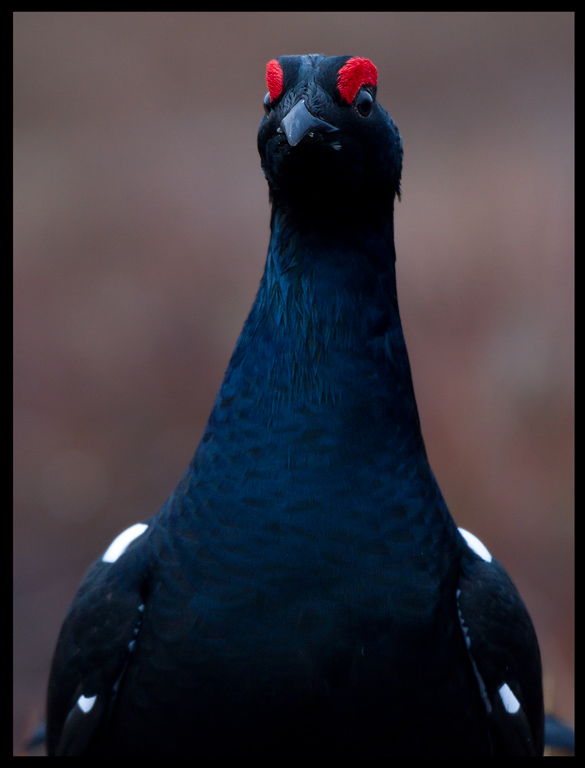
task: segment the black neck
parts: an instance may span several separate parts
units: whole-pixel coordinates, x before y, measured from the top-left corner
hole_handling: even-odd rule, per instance
[[[396,293],[395,259],[391,215],[382,226],[367,228],[360,222],[335,222],[321,223],[320,227],[301,227],[288,209],[274,208],[272,220],[272,232],[265,271],[258,294],[235,351],[221,393],[244,390],[257,398],[258,408],[273,418],[282,409],[281,417],[303,404],[333,406],[331,417],[342,420],[363,413],[363,429],[371,431],[380,421],[402,423],[422,445],[407,353],[401,326]]]

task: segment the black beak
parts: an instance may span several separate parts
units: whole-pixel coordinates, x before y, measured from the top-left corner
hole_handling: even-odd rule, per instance
[[[305,105],[304,99],[300,99],[282,120],[278,131],[285,133],[289,145],[296,146],[307,134],[311,135],[314,132],[331,132],[339,130],[336,127],[316,117],[309,112]]]

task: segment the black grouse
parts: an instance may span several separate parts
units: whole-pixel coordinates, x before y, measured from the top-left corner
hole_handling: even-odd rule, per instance
[[[475,537],[454,524],[429,466],[421,433],[396,295],[393,207],[400,188],[403,146],[395,123],[376,100],[377,68],[360,57],[284,56],[270,61],[258,145],[272,205],[270,240],[265,271],[198,448],[184,476],[159,513],[121,533],[87,573],[64,622],[53,661],[48,697],[47,741],[50,756],[113,755],[197,756],[202,755],[449,755],[540,756],[543,751],[543,702],[539,648],[528,612],[506,572]]]

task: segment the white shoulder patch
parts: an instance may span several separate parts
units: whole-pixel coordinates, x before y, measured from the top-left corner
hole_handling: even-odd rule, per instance
[[[124,531],[115,538],[106,551],[102,558],[102,562],[112,563],[116,561],[126,550],[130,543],[146,531],[148,525],[141,523],[137,523]]]
[[[506,682],[499,689],[499,694],[506,711],[511,714],[515,714],[520,708],[520,703]]]
[[[462,528],[458,528],[459,531],[466,541],[469,547],[481,558],[488,563],[492,561],[492,556],[488,550],[478,538],[468,531]]]

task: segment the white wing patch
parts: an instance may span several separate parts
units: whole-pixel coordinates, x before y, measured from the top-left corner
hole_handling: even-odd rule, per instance
[[[459,531],[466,541],[469,547],[480,557],[486,562],[491,562],[493,558],[491,554],[479,539],[467,530],[459,528]]]
[[[506,682],[499,689],[499,694],[503,704],[507,712],[514,714],[518,712],[520,708],[520,703]]]
[[[137,523],[124,531],[115,538],[106,551],[102,558],[102,562],[114,563],[126,550],[130,543],[146,531],[148,525],[141,523]]]
[[[86,697],[82,694],[77,701],[77,706],[86,714],[92,709],[94,705],[97,698],[97,694],[92,697]]]

